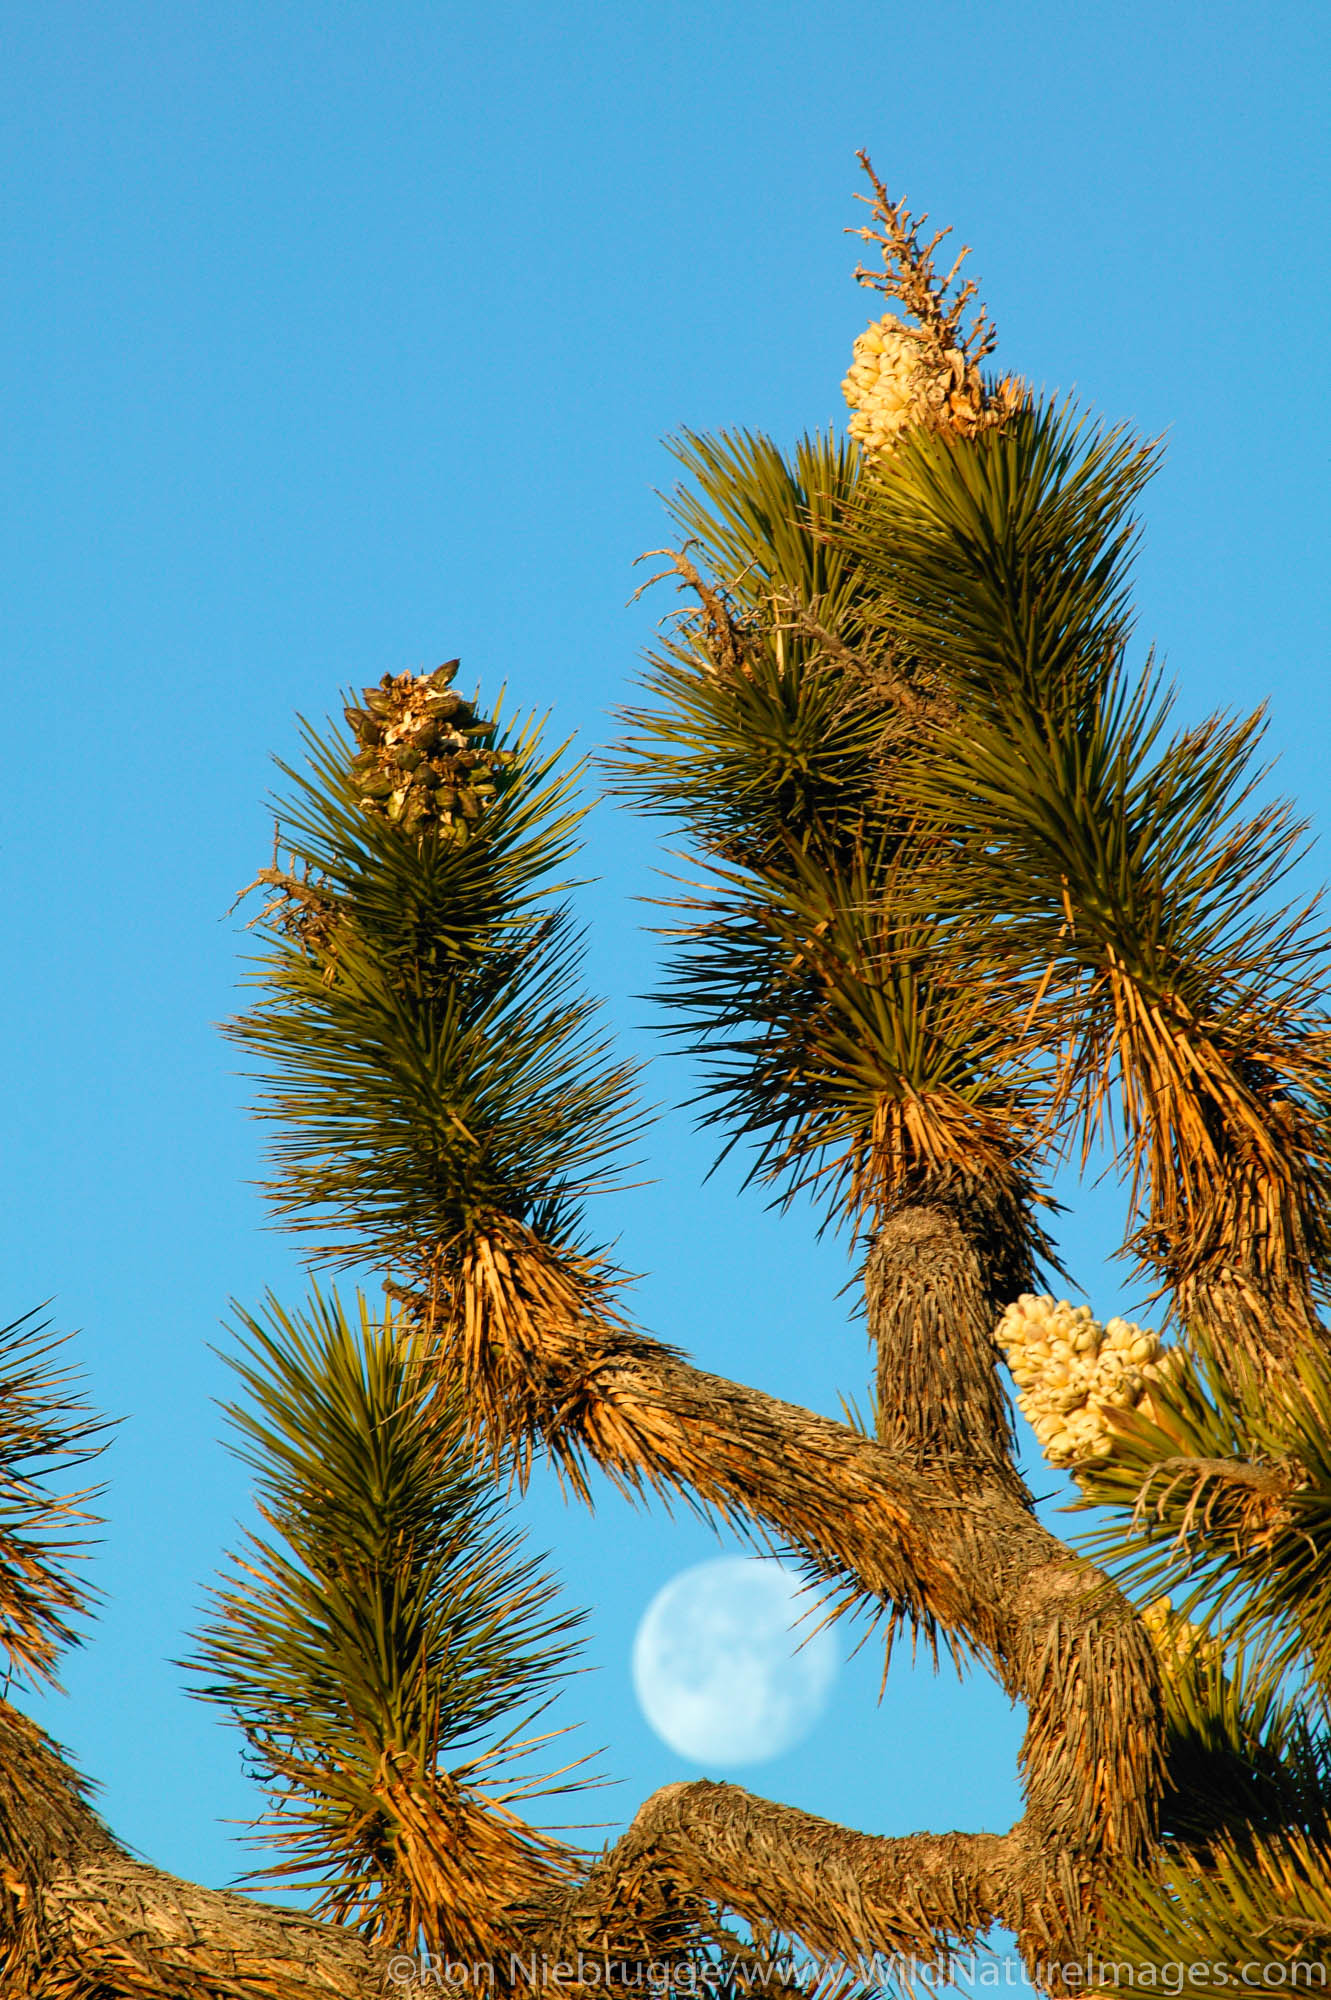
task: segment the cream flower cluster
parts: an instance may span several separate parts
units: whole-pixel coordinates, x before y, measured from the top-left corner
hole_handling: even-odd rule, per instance
[[[1150,1382],[1163,1380],[1175,1367],[1173,1353],[1162,1355],[1161,1341],[1153,1331],[1116,1316],[1102,1326],[1089,1310],[1049,1296],[1026,1294],[1004,1311],[995,1332],[1018,1389],[1018,1405],[1031,1423],[1047,1461],[1062,1469],[1093,1457],[1107,1456],[1113,1445],[1106,1409],[1133,1408],[1147,1400]]]
[[[941,357],[925,333],[888,314],[870,326],[855,340],[852,365],[841,386],[846,401],[853,413],[846,429],[868,451],[888,450],[907,427],[946,412],[952,394],[966,381],[967,359],[958,348]]]

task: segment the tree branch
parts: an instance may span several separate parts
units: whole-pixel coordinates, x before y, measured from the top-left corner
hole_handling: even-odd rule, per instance
[[[622,1325],[525,1317],[522,1358],[463,1342],[444,1359],[474,1385],[478,1406],[492,1410],[505,1385],[522,1384],[518,1406],[507,1411],[511,1441],[531,1437],[551,1445],[570,1467],[589,1456],[625,1491],[678,1491],[796,1547],[822,1577],[877,1599],[894,1623],[904,1618],[963,1653],[983,1656],[1008,1692],[1028,1706],[1028,1726],[1022,1750],[1026,1838],[1031,1852],[1059,1858],[1068,1885],[1091,1882],[1109,1865],[1138,1857],[1153,1837],[1161,1778],[1163,1732],[1157,1659],[1129,1604],[1107,1579],[1043,1528],[1007,1468],[975,1461],[935,1467],[920,1453],[894,1449],[811,1412],[698,1370],[679,1354]]]
[[[937,1469],[948,1463],[998,1471],[1024,1494],[1013,1460],[1014,1445],[1008,1400],[999,1377],[994,1329],[1006,1303],[1031,1287],[1038,1234],[1030,1218],[1030,1196],[1014,1171],[1012,1186],[955,1172],[937,1176],[912,1199],[903,1201],[880,1228],[865,1271],[869,1329],[877,1357],[878,1437],[886,1444],[919,1455]]]
[[[115,2000],[365,2000],[384,1991],[384,1961],[359,1936],[290,1911],[181,1881],[127,1854],[87,1803],[86,1788],[39,1727],[0,1700],[0,1993],[8,2000],[83,2000],[83,1996],[115,1996]]]
[[[865,1835],[730,1786],[706,1781],[665,1787],[647,1800],[625,1833],[571,1890],[552,1876],[549,1900],[513,1910],[512,1951],[568,1961],[578,1950],[628,1959],[683,1953],[700,1942],[723,1942],[741,1958],[759,1958],[719,1928],[726,1912],[823,1958],[857,1962],[875,1953],[934,1959],[974,1943],[995,1921],[1020,1930],[1031,1872],[1021,1827],[1006,1835],[924,1834],[897,1840]],[[353,1933],[297,1913],[181,1881],[125,1853],[88,1806],[83,1785],[37,1726],[0,1701],[0,1895],[0,1994],[48,2000],[278,2000],[363,2000],[386,1991],[388,1959]],[[497,1985],[509,1984],[508,1961],[496,1965]]]
[[[598,1860],[550,1933],[558,1951],[600,1950],[622,1930],[625,1909],[642,1910],[644,1883],[651,1882],[662,1905],[695,1912],[705,1904],[800,1945],[814,1956],[853,1964],[877,1953],[933,1959],[975,1943],[993,1922],[1019,1929],[1026,1858],[1019,1828],[1006,1835],[924,1834],[895,1839],[857,1833],[808,1813],[760,1798],[732,1785],[701,1781],[664,1787],[645,1802],[625,1835]]]

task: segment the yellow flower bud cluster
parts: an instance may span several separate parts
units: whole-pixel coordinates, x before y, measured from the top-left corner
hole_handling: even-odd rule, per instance
[[[925,332],[889,314],[870,326],[855,340],[852,367],[840,386],[852,414],[847,429],[869,451],[888,450],[907,427],[925,422],[936,424],[946,420],[952,395],[967,386],[968,361],[960,349],[952,348],[942,352]]]
[[[1048,1295],[1026,1294],[1004,1311],[994,1334],[1018,1387],[1017,1404],[1030,1422],[1048,1462],[1063,1469],[1092,1458],[1106,1456],[1113,1446],[1106,1409],[1149,1406],[1148,1386],[1173,1372],[1174,1354],[1163,1355],[1160,1339],[1153,1331],[1116,1316],[1101,1326],[1086,1306],[1077,1307]]]
[[[1205,1627],[1191,1621],[1175,1610],[1169,1596],[1162,1596],[1151,1603],[1141,1614],[1142,1621],[1156,1648],[1164,1674],[1172,1679],[1194,1656],[1200,1656],[1199,1664],[1219,1655],[1219,1648]]]

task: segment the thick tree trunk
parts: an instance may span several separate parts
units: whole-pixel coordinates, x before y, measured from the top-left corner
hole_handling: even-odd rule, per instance
[[[360,1939],[339,1928],[245,1898],[199,1888],[134,1859],[116,1842],[87,1803],[85,1788],[42,1731],[0,1700],[0,1994],[7,2000],[365,2000],[384,1991],[384,1961]]]
[[[1267,1285],[1263,1292],[1255,1279],[1240,1268],[1229,1266],[1200,1272],[1179,1285],[1175,1302],[1184,1327],[1204,1334],[1219,1363],[1240,1394],[1251,1388],[1251,1374],[1278,1378],[1310,1340],[1324,1343],[1327,1337],[1306,1284],[1296,1283],[1282,1296]]]
[[[994,1329],[1005,1305],[1032,1285],[1034,1233],[1025,1193],[951,1174],[899,1207],[882,1225],[868,1259],[865,1274],[870,1336],[876,1349],[878,1434],[884,1444],[918,1456],[934,1470],[953,1469],[960,1473],[999,1468],[1015,1478],[1010,1409],[999,1374]]]
[[[1152,1835],[1162,1753],[1158,1677],[1153,1650],[1121,1593],[1041,1526],[1004,1473],[960,1479],[911,1462],[829,1420],[698,1371],[644,1343],[600,1372],[601,1393],[586,1410],[586,1444],[608,1471],[686,1490],[800,1548],[830,1582],[844,1581],[946,1640],[982,1655],[1010,1694],[1027,1704],[1029,1720],[1023,1752],[1028,1834],[1037,1846],[1048,1840],[1083,1858],[1136,1856]]]

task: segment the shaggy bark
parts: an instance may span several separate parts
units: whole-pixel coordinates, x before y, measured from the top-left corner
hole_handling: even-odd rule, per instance
[[[506,1422],[506,1440],[539,1439],[556,1451],[576,1477],[580,1457],[590,1458],[624,1489],[677,1490],[802,1552],[816,1573],[854,1600],[877,1599],[891,1627],[904,1618],[959,1652],[979,1654],[1029,1714],[1021,1761],[1026,1800],[1024,1831],[1040,1925],[1052,1936],[1075,1945],[1108,1868],[1140,1858],[1154,1835],[1161,1779],[1163,1730],[1156,1654],[1130,1606],[1106,1579],[1041,1527],[1011,1467],[979,1458],[934,1467],[920,1449],[891,1448],[830,1420],[696,1369],[677,1353],[624,1326],[522,1314],[489,1323],[490,1345],[475,1341],[442,1358],[472,1385],[477,1407]],[[502,1349],[503,1325],[520,1326],[522,1360]],[[517,1407],[502,1407],[519,1383]]]
[[[1247,1371],[1278,1375],[1292,1367],[1298,1354],[1309,1342],[1324,1343],[1327,1336],[1306,1283],[1293,1283],[1281,1289],[1265,1285],[1240,1269],[1226,1268],[1219,1272],[1209,1270],[1178,1285],[1176,1305],[1183,1325],[1204,1333],[1215,1355],[1240,1394],[1250,1388]]]
[[[512,1941],[517,1952],[562,1961],[579,1951],[634,1957],[672,1952],[716,1933],[715,1906],[796,1940],[812,1954],[855,1958],[875,1952],[933,1956],[975,1941],[993,1920],[1019,1925],[1025,1853],[1019,1836],[923,1835],[895,1840],[863,1835],[729,1786],[705,1782],[665,1787],[643,1805],[626,1835],[588,1868],[587,1879],[544,1912],[530,1911]],[[323,2000],[359,2000],[387,1989],[387,1960],[350,1933],[281,1909],[185,1883],[126,1854],[88,1806],[82,1784],[36,1726],[0,1702],[3,1803],[0,1843],[5,1918],[0,1994],[36,2000]]]
[[[1039,1524],[1012,1469],[993,1453],[966,1451],[934,1464],[921,1444],[889,1446],[806,1410],[700,1371],[674,1351],[626,1328],[543,1323],[522,1422],[544,1411],[537,1435],[594,1459],[622,1487],[678,1490],[802,1552],[819,1577],[879,1602],[890,1629],[903,1618],[958,1652],[979,1654],[1029,1714],[1021,1761],[1027,1812],[1014,1834],[878,1841],[717,1785],[673,1789],[651,1801],[620,1848],[593,1868],[578,1904],[523,1930],[535,1949],[577,1924],[608,1945],[618,1925],[630,1953],[680,1925],[696,1936],[710,1903],[797,1936],[813,1952],[914,1950],[925,1956],[996,1921],[1015,1924],[1027,1956],[1076,1955],[1107,1869],[1138,1857],[1154,1832],[1163,1733],[1155,1656],[1126,1600]],[[126,1856],[90,1810],[81,1787],[40,1733],[6,1707],[0,1714],[3,1993],[57,2000],[185,2000],[300,2000],[380,1991],[382,1962],[354,1937],[296,1915],[184,1884]]]
[[[764,1800],[728,1784],[700,1782],[667,1786],[646,1800],[626,1834],[601,1858],[549,1928],[549,1945],[563,1953],[606,1950],[645,1915],[645,1891],[665,1921],[705,1923],[707,1905],[716,1905],[754,1927],[757,1935],[774,1933],[817,1957],[858,1961],[877,1953],[932,1959],[975,1943],[995,1920],[1019,1929],[1026,1857],[1019,1831],[1004,1836],[953,1834],[888,1838],[861,1834],[796,1809]]]
[[[0,1994],[7,2000],[363,2000],[384,1990],[383,1960],[356,1936],[287,1911],[178,1880],[125,1853],[89,1806],[85,1787],[36,1725],[0,1700]]]
[[[1015,1481],[1010,1409],[998,1372],[994,1328],[1005,1306],[1033,1283],[1035,1236],[1024,1191],[983,1185],[971,1177],[950,1175],[912,1201],[902,1203],[881,1228],[867,1262],[865,1276],[870,1335],[876,1351],[878,1434],[883,1443],[919,1454],[935,1469],[999,1467]]]

